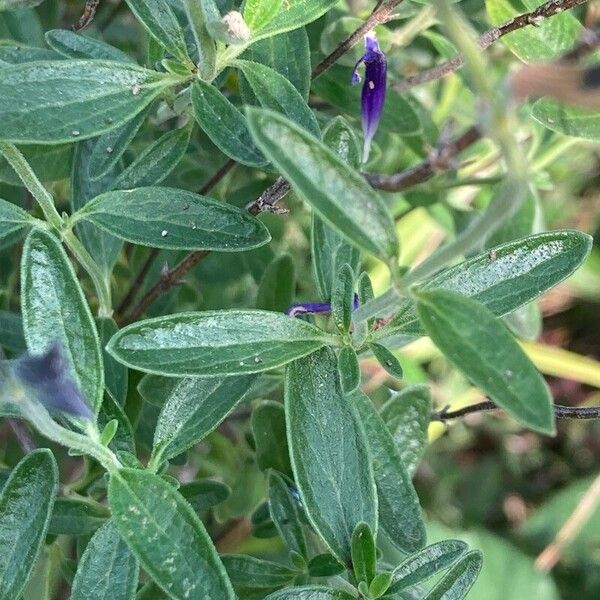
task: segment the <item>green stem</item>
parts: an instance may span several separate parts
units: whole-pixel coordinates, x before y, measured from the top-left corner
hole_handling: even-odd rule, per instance
[[[33,196],[39,204],[47,220],[52,226],[58,230],[62,228],[63,224],[63,220],[54,206],[54,201],[51,195],[43,186],[18,148],[13,144],[4,142],[0,142],[0,152],[6,159],[22,181],[27,189]]]
[[[69,229],[62,231],[62,238],[67,246],[75,256],[77,260],[86,271],[90,277],[94,285],[98,298],[99,306],[97,315],[101,318],[110,318],[112,315],[112,310],[111,291],[110,284],[97,264],[77,237]]]

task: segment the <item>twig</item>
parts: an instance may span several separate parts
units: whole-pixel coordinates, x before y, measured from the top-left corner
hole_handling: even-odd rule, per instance
[[[379,2],[367,20],[348,37],[343,41],[327,56],[319,63],[314,68],[311,75],[311,79],[315,79],[333,65],[346,53],[360,41],[362,40],[365,35],[375,27],[387,21],[391,13],[403,0],[387,0],[389,1]]]
[[[482,51],[489,47],[500,38],[516,30],[529,26],[538,26],[540,22],[555,15],[585,3],[588,0],[549,0],[531,12],[520,15],[482,34],[477,40],[477,44]],[[460,54],[447,61],[435,67],[412,76],[408,77],[394,86],[395,91],[403,93],[418,85],[439,79],[453,73],[464,65],[464,57]]]
[[[82,14],[77,23],[73,25],[73,31],[79,31],[91,24],[95,16],[100,0],[87,0],[85,6],[84,10]]]
[[[453,167],[454,159],[457,155],[477,141],[482,137],[481,132],[476,126],[472,126],[456,139],[448,143],[442,143],[432,152],[424,162],[394,175],[366,174],[366,178],[373,187],[385,191],[400,191],[424,182],[434,176],[435,174]]]
[[[536,560],[535,565],[538,570],[545,572],[549,572],[556,564],[560,559],[563,551],[574,539],[591,517],[598,506],[600,502],[600,476],[597,476],[590,487],[583,496],[573,512],[558,532],[552,543],[546,547]]]
[[[449,420],[463,417],[470,414],[500,409],[493,401],[485,401],[453,411],[449,411],[447,406],[441,410],[433,413],[431,417],[431,421],[438,421],[444,423]],[[595,420],[600,419],[600,407],[573,407],[557,405],[553,405],[554,413],[557,418],[565,419],[586,420]]]
[[[207,193],[221,181],[237,164],[235,160],[229,159],[206,183],[202,186],[198,192],[201,196]]]

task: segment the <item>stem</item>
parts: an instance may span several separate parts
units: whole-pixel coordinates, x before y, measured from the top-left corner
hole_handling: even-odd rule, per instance
[[[62,232],[62,238],[77,260],[86,271],[90,277],[94,285],[98,298],[99,305],[98,312],[98,316],[102,318],[110,318],[112,315],[112,308],[110,284],[97,264],[80,241],[71,230],[66,230]]]
[[[4,142],[0,142],[0,152],[6,159],[22,181],[25,186],[39,204],[44,214],[47,221],[56,229],[60,231],[63,226],[63,220],[54,206],[54,201],[51,195],[43,186],[18,148],[13,144]]]

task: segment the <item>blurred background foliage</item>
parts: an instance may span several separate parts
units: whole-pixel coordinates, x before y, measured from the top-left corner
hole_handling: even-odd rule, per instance
[[[430,527],[429,542],[450,537],[462,538],[485,553],[484,569],[471,595],[475,600],[576,598],[594,600],[600,597],[600,512],[597,501],[587,521],[574,531],[550,572],[539,558],[595,482],[600,464],[600,422],[558,421],[558,435],[553,439],[524,431],[502,414],[476,414],[444,425],[436,422],[429,427],[430,442],[414,478]],[[556,403],[575,406],[596,405],[600,398],[600,148],[597,137],[569,137],[551,131],[530,117],[531,104],[521,106],[518,136],[531,162],[531,196],[511,228],[498,233],[500,241],[542,229],[575,228],[594,235],[596,244],[588,261],[576,275],[518,314],[508,325],[520,334],[527,352],[547,378]],[[286,200],[291,216],[263,215],[274,239],[269,246],[238,255],[213,253],[186,277],[186,281],[151,306],[149,316],[179,311],[256,305],[282,311],[291,301],[310,301],[318,297],[312,278],[309,241],[310,211],[291,195]],[[243,406],[202,444],[182,458],[175,472],[182,482],[209,476],[226,484],[231,494],[212,509],[199,508],[220,550],[276,559],[283,551],[262,508],[266,485],[256,459],[250,406]],[[482,140],[463,153],[456,167],[405,193],[387,195],[402,243],[402,263],[415,264],[439,245],[448,231],[459,231],[471,219],[471,208],[486,205],[502,172],[495,146]],[[478,104],[459,73],[416,88],[402,97],[392,93],[368,166],[371,171],[394,173],[422,160],[441,137],[461,131],[475,121]],[[426,2],[406,0],[397,11],[397,18],[377,30],[388,59],[392,82],[438,63],[454,53]],[[480,394],[444,360],[428,339],[421,339],[397,351],[406,376],[401,385],[429,382],[437,409],[458,408],[481,400]],[[82,10],[82,2],[47,0],[36,9],[0,14],[0,40],[13,40],[32,46],[44,46],[43,31],[75,23]],[[351,67],[362,51],[358,48],[313,84],[310,102],[322,124],[341,113],[359,130],[359,91],[349,85]],[[104,0],[87,35],[98,36],[145,62],[148,39],[124,3]],[[196,127],[187,154],[164,184],[197,191],[227,160]],[[335,47],[373,7],[373,2],[350,0],[307,28],[315,60]],[[66,211],[68,204],[73,146],[32,149],[27,158]],[[259,195],[270,181],[250,169],[237,165],[211,193],[241,207]],[[479,33],[493,24],[536,5],[537,1],[493,1],[465,0],[459,4]],[[150,447],[158,407],[137,391],[138,380],[131,378],[125,407],[142,446]],[[19,312],[19,245],[0,251],[0,310]],[[29,599],[60,597],[61,579],[45,580],[46,564],[58,562],[68,572],[73,551],[65,539],[61,553],[47,554],[25,596]],[[505,75],[519,63],[509,36],[487,50],[491,76],[501,90]],[[127,246],[114,269],[115,288],[124,293],[147,256],[147,248]],[[373,360],[362,363],[366,391],[382,406],[398,386]],[[166,129],[169,116],[158,113],[137,135],[124,160],[128,162]],[[0,426],[1,462],[7,468],[15,465],[22,453],[18,440],[6,422]],[[24,193],[8,165],[0,160],[0,197],[23,201]],[[2,311],[0,337],[9,353],[22,350],[18,331]],[[53,447],[61,462],[61,481],[76,481],[81,460]],[[175,265],[178,253],[162,251],[141,287],[154,283],[164,264]],[[593,25],[600,8],[591,1],[572,12],[582,22]],[[386,288],[387,271],[375,263],[367,264],[377,292]],[[275,376],[260,398],[281,400],[281,381]],[[232,98],[239,96],[240,82],[231,75],[223,81]],[[563,30],[551,29],[545,35],[556,37]]]

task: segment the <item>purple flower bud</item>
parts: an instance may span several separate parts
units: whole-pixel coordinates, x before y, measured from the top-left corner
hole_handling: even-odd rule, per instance
[[[302,303],[300,304],[295,304],[289,307],[285,312],[287,315],[295,317],[305,314],[331,314],[331,303]],[[359,299],[357,294],[355,294],[353,302],[353,310],[356,310],[359,306]]]
[[[383,110],[385,101],[387,84],[387,63],[385,55],[380,48],[374,33],[370,32],[365,37],[365,53],[355,66],[352,77],[353,86],[361,81],[357,69],[361,63],[365,63],[365,79],[362,90],[361,110],[364,139],[363,162],[368,160],[372,140],[377,130]]]
[[[59,411],[66,414],[87,419],[93,419],[93,414],[76,383],[73,379],[66,364],[61,347],[58,343],[54,343],[45,354],[38,356],[27,354],[16,360],[13,365],[13,372],[16,378],[34,394],[36,399],[49,411]]]

